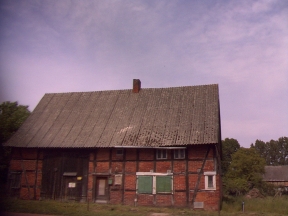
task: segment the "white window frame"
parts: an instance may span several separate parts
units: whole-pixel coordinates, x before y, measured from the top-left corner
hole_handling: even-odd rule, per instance
[[[167,155],[167,149],[157,149],[156,152],[156,158],[159,159],[167,159],[168,158]],[[165,150],[165,156],[164,158],[163,153]],[[159,151],[160,153],[160,158],[159,155]]]
[[[208,172],[204,172],[205,180],[205,190],[216,190],[216,171],[212,171]],[[212,181],[213,186],[211,187],[209,187],[209,176],[212,176],[212,180],[213,182]]]
[[[158,194],[173,194],[173,185],[174,181],[173,174],[167,173],[161,173],[145,172],[136,172],[137,179],[136,186],[136,191],[137,191],[136,193],[138,194],[138,176],[152,176],[152,182],[153,180],[152,187],[152,194],[157,194],[156,189],[156,176],[171,176],[171,192],[158,192]]]
[[[174,149],[174,159],[185,159],[185,149]],[[183,151],[184,152],[183,157],[181,155],[181,151]]]

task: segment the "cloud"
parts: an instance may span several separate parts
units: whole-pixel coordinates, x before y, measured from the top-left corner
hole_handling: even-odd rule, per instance
[[[280,0],[206,1],[70,1],[35,1],[25,0],[19,1],[3,1],[0,7],[0,58],[1,98],[12,100],[19,100],[33,109],[45,92],[86,91],[131,88],[132,78],[140,78],[144,87],[163,87],[219,83],[222,121],[222,133],[224,137],[233,137],[239,140],[242,145],[247,145],[259,138],[287,133],[287,102],[283,98],[287,97],[288,70],[288,29],[287,25],[288,3]]]

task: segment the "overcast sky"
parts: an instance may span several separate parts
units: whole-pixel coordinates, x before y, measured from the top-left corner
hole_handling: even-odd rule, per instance
[[[137,78],[141,80],[143,88],[155,88],[212,84],[219,83],[220,93],[222,139],[227,137],[237,139],[241,146],[248,147],[258,139],[266,141],[288,135],[288,0],[243,0],[239,1],[219,0],[145,0],[141,1],[133,0],[66,1],[50,0],[1,0],[0,5],[0,104],[4,101],[16,101],[23,105],[28,105],[31,112],[45,93],[126,89],[132,88],[132,79]]]

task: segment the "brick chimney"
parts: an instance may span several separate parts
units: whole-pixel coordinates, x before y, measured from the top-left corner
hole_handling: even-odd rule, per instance
[[[133,79],[133,93],[139,93],[139,92],[141,88],[141,81],[138,79]]]

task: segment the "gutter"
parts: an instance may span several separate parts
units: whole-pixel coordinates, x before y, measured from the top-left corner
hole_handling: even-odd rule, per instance
[[[139,146],[114,146],[114,148],[135,148],[140,149],[140,148],[144,149],[142,148],[158,149],[185,149],[188,147],[153,147]]]

